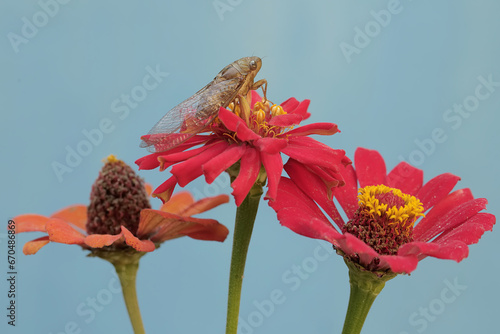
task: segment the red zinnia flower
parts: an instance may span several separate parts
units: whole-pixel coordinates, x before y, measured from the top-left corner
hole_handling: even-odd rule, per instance
[[[229,109],[221,108],[216,121],[208,128],[212,133],[205,135],[196,135],[173,149],[148,155],[136,161],[140,169],[152,169],[160,167],[160,172],[171,166],[172,176],[155,190],[153,194],[167,201],[177,183],[182,187],[203,174],[207,182],[211,183],[224,171],[234,165],[240,170],[232,184],[233,192],[237,206],[241,204],[256,181],[260,181],[259,175],[263,164],[268,181],[267,199],[275,200],[283,166],[281,152],[296,160],[324,182],[329,190],[343,183],[338,167],[350,163],[343,150],[335,150],[307,136],[312,134],[331,135],[339,131],[334,123],[316,123],[292,129],[311,115],[307,111],[310,100],[299,101],[292,97],[279,106],[271,105],[252,90],[250,106],[232,104]],[[193,149],[187,150],[199,145],[203,146]],[[235,165],[239,161],[239,166]]]
[[[418,262],[428,256],[444,259],[451,259],[458,262],[468,256],[468,245],[478,242],[485,231],[490,231],[495,223],[495,216],[480,211],[486,208],[487,200],[483,198],[474,199],[471,192],[467,187],[450,193],[460,178],[447,172],[432,179],[423,185],[423,171],[402,161],[387,175],[384,160],[377,151],[358,148],[355,154],[355,169],[349,165],[341,173],[346,183],[345,187],[335,188],[334,195],[349,220],[346,224],[332,201],[328,200],[326,190],[317,177],[291,159],[284,168],[292,179],[284,178],[280,181],[277,200],[271,204],[277,214],[281,224],[304,236],[325,240],[333,244],[334,248],[349,261],[353,262],[371,271],[402,273],[409,273],[416,269]],[[333,220],[337,228],[332,225],[321,209]],[[425,217],[417,221],[425,212]]]
[[[16,233],[38,231],[47,233],[48,235],[26,243],[22,251],[27,255],[34,254],[41,248],[50,242],[80,245],[83,249],[94,250],[104,249],[118,251],[129,246],[140,252],[151,252],[164,241],[184,236],[188,236],[195,239],[224,241],[228,233],[227,228],[214,220],[190,217],[229,201],[228,195],[220,195],[195,202],[190,194],[186,192],[176,194],[158,210],[150,209],[147,193],[151,193],[151,187],[144,184],[128,165],[112,156],[110,156],[93,186],[91,194],[91,202],[88,208],[83,205],[72,205],[57,212],[48,217],[35,214],[26,214],[15,217]]]

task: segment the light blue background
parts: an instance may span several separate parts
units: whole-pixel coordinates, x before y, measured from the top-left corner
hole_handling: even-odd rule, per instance
[[[402,0],[386,26],[372,32],[371,42],[347,59],[342,53],[340,43],[354,45],[355,27],[377,29],[372,12],[386,9],[390,1],[231,1],[230,10],[219,16],[212,1],[72,1],[59,7],[57,13],[16,51],[8,40],[9,33],[22,35],[23,18],[43,20],[40,5],[35,1],[3,0],[0,5],[0,85],[2,174],[1,195],[2,224],[15,215],[31,212],[47,215],[69,204],[88,203],[89,190],[102,165],[101,160],[112,152],[135,168],[134,161],[148,152],[138,147],[140,135],[145,134],[164,113],[208,83],[224,66],[241,57],[255,55],[265,58],[258,78],[268,79],[268,98],[278,103],[292,96],[311,99],[311,117],[305,124],[316,122],[336,122],[343,133],[317,139],[352,155],[358,146],[380,150],[390,169],[402,159],[410,159],[425,171],[425,181],[445,171],[461,176],[460,188],[470,187],[475,196],[489,199],[488,213],[498,214],[498,165],[500,86],[459,124],[443,120],[446,110],[474,95],[479,75],[500,82],[499,2],[495,1],[458,1]],[[349,291],[347,270],[341,258],[334,254],[318,264],[296,290],[283,276],[290,278],[292,265],[310,265],[319,241],[303,238],[280,226],[273,211],[262,201],[248,257],[241,303],[241,317],[257,326],[240,333],[341,333]],[[376,301],[365,323],[364,333],[494,333],[498,327],[498,258],[499,233],[486,233],[478,245],[470,247],[470,256],[460,264],[430,258],[423,261],[411,276],[401,276],[389,282]],[[136,286],[147,333],[224,333],[227,285],[235,208],[234,201],[205,215],[217,218],[232,231],[226,243],[200,242],[185,238],[163,244],[159,250],[142,258]],[[18,315],[16,329],[6,325],[7,287],[5,278],[0,285],[1,333],[63,333],[67,323],[76,322],[82,333],[131,333],[131,328],[121,294],[112,294],[112,300],[87,324],[88,316],[79,316],[75,310],[89,298],[102,297],[114,277],[111,265],[96,258],[86,258],[80,247],[51,244],[32,257],[21,255],[22,244],[41,235],[34,233],[18,236]],[[105,117],[112,121],[113,130],[71,171],[58,180],[51,166],[54,161],[65,163],[67,145],[74,149],[85,138],[81,131],[95,129]],[[111,108],[113,102],[142,84],[148,66],[170,74],[122,120]],[[259,324],[256,305],[268,298],[274,289],[281,290],[286,300]],[[201,197],[231,191],[224,178],[210,188],[200,179],[186,187]],[[428,139],[435,128],[441,128],[447,138],[418,159],[416,142]],[[467,287],[450,304],[441,301],[446,279]],[[146,181],[157,187],[169,174],[156,171],[140,171]],[[6,273],[6,238],[2,234],[0,268]],[[427,320],[417,313],[431,306],[435,316]]]

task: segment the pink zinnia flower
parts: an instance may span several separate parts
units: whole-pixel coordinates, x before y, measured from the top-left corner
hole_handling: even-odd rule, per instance
[[[416,269],[418,262],[428,256],[445,259],[460,261],[468,256],[468,245],[477,243],[485,231],[490,231],[495,223],[495,216],[480,211],[485,209],[488,200],[481,198],[474,198],[470,190],[466,188],[451,192],[460,178],[449,173],[442,174],[432,179],[423,185],[423,171],[401,161],[388,175],[384,160],[377,151],[358,148],[355,154],[355,167],[347,166],[341,173],[346,184],[334,190],[334,195],[349,220],[346,224],[333,201],[329,200],[327,192],[321,181],[306,168],[291,159],[284,168],[292,179],[284,178],[280,181],[277,200],[271,204],[277,214],[281,224],[304,236],[325,240],[333,244],[334,248],[348,261],[356,263],[367,270],[381,272],[410,273]],[[330,219],[334,222],[335,226],[330,223]]]
[[[307,111],[310,100],[299,101],[292,97],[280,105],[271,105],[267,100],[263,100],[255,91],[251,91],[250,113],[245,115],[245,107],[232,104],[227,108],[220,108],[218,119],[206,130],[212,132],[207,135],[196,135],[178,146],[166,151],[151,154],[136,161],[140,169],[154,169],[159,167],[161,172],[171,166],[171,177],[154,191],[155,195],[167,201],[176,185],[183,187],[203,174],[207,182],[211,183],[223,172],[233,167],[237,176],[232,183],[233,193],[237,206],[241,204],[256,181],[262,182],[260,175],[268,178],[268,188],[266,198],[272,200],[276,198],[278,186],[283,168],[283,161],[280,153],[284,153],[295,160],[326,184],[328,191],[344,183],[339,172],[341,167],[350,163],[343,150],[333,149],[309,137],[310,134],[331,135],[338,132],[337,125],[330,123],[317,123],[293,128],[311,115]],[[261,165],[265,170],[265,174],[261,174]]]

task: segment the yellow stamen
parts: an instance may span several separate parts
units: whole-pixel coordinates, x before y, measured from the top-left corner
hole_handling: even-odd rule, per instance
[[[259,110],[254,110],[253,114],[254,114],[257,124],[261,124],[265,119],[266,118],[266,114],[264,110],[262,109],[257,109]]]
[[[271,114],[273,117],[276,116],[282,115],[286,114],[286,113],[283,108],[279,105],[273,105],[271,108]]]
[[[375,186],[368,186],[360,189],[358,196],[359,204],[361,208],[369,212],[372,216],[376,216],[389,219],[389,225],[397,224],[401,227],[396,229],[399,233],[401,229],[406,230],[413,226],[414,223],[419,216],[424,216],[423,211],[424,209],[422,203],[415,197],[401,192],[401,190],[395,188],[391,188],[384,185],[379,185]],[[398,207],[397,205],[390,206],[385,203],[381,203],[379,199],[375,196],[380,195],[389,194],[390,192],[392,196],[399,198],[402,205]]]
[[[115,155],[112,154],[110,155],[104,160],[102,161],[105,163],[112,163],[120,161],[121,160],[117,159]]]

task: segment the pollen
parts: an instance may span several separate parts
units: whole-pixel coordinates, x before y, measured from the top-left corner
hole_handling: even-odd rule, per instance
[[[413,227],[414,223],[419,216],[424,216],[422,203],[415,197],[401,192],[401,190],[395,188],[391,188],[384,185],[379,185],[375,186],[369,186],[359,189],[358,200],[360,208],[367,211],[375,217],[385,218],[389,220],[389,225],[399,225],[395,232],[404,232]]]
[[[414,196],[403,193],[400,189],[392,188],[382,185],[370,186],[359,189],[358,196],[358,201],[359,207],[352,219],[343,226],[343,231],[354,235],[369,245],[374,249],[381,254],[393,255],[396,254],[400,246],[406,243],[413,241],[413,230],[414,224],[419,217],[424,216],[423,212],[424,210],[422,203]]]

